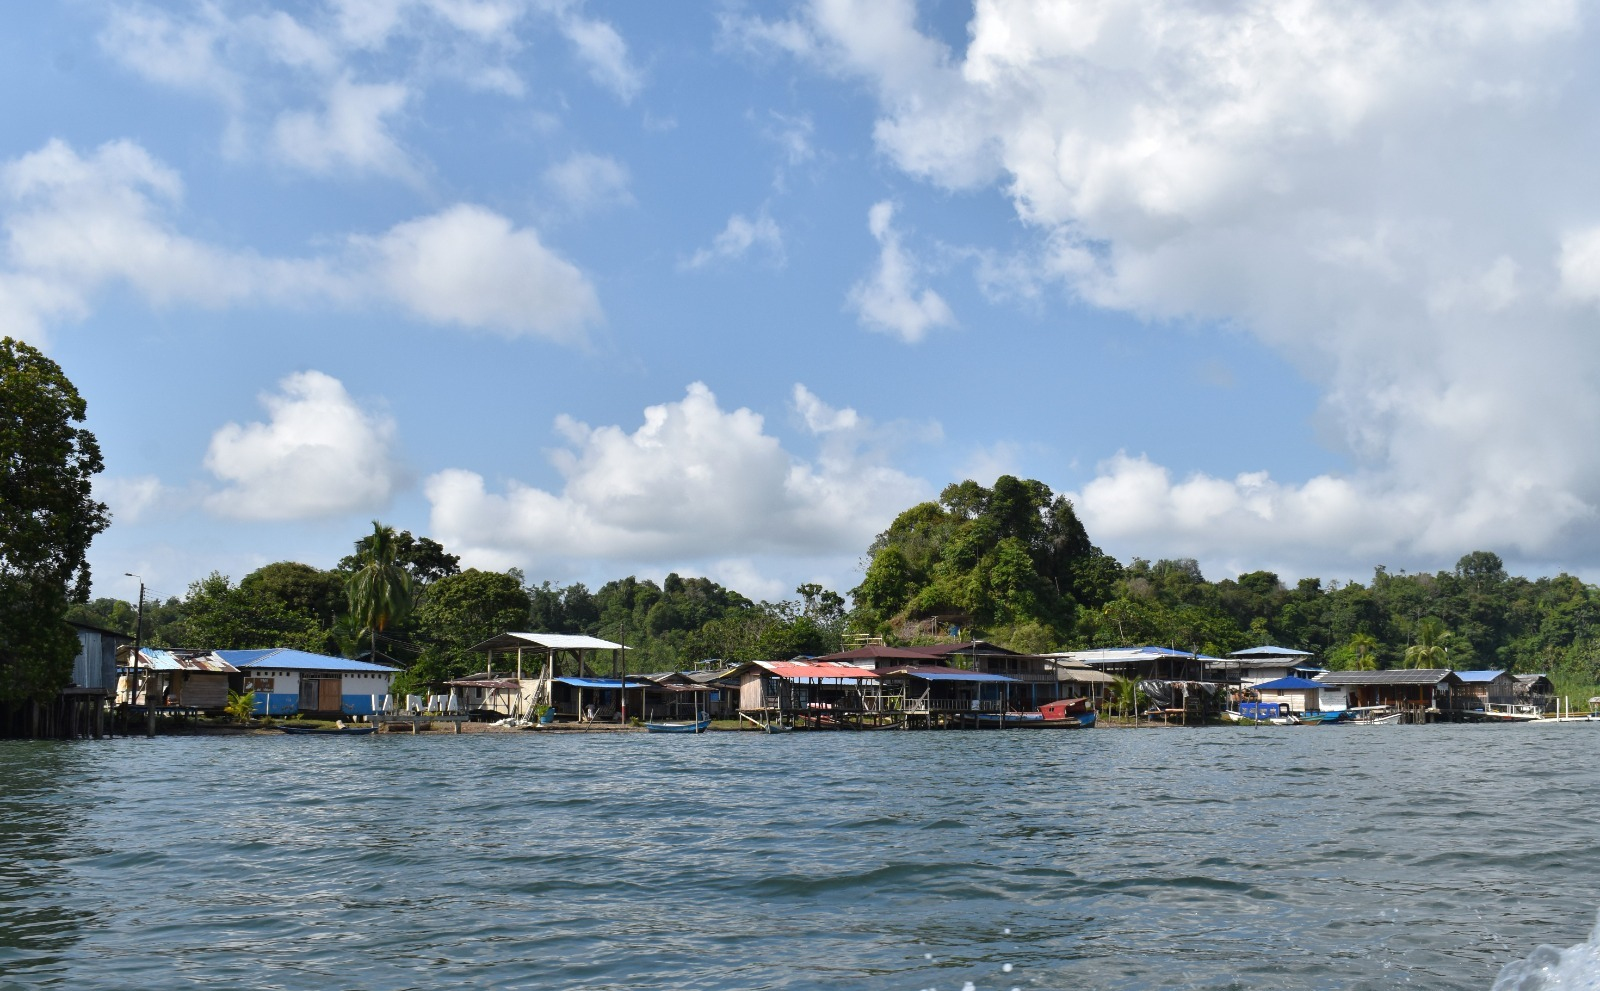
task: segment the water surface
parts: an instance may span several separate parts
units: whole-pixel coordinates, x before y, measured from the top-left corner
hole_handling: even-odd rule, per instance
[[[742,989],[1179,988],[1489,988],[1500,968],[1546,942],[1566,946],[1587,937],[1600,901],[1599,730],[1460,726],[752,735],[542,735],[334,738],[169,738],[67,743],[0,741],[0,986],[100,989],[153,987]]]

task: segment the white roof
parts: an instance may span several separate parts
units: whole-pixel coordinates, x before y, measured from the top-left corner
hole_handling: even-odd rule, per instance
[[[526,645],[555,650],[607,650],[624,649],[622,645],[587,635],[519,632],[507,632],[477,645],[472,650],[514,649]]]

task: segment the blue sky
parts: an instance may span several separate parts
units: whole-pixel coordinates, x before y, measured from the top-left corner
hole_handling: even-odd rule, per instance
[[[277,559],[331,566],[375,518],[440,540],[470,563],[562,582],[678,572],[708,575],[761,598],[813,579],[847,591],[869,540],[900,510],[963,477],[1035,476],[1075,500],[1096,542],[1120,557],[1195,556],[1212,579],[1266,567],[1290,577],[1366,578],[1374,564],[1432,570],[1482,547],[1529,571],[1595,571],[1600,458],[1594,453],[1600,242],[1589,7],[1559,3],[1261,7],[1178,3],[878,2],[671,5],[533,0],[329,0],[153,4],[80,0],[10,8],[0,40],[0,80],[15,97],[0,112],[0,329],[42,346],[81,388],[107,459],[99,490],[117,517],[92,550],[97,594],[133,595],[130,570],[167,595],[214,569],[237,577]]]

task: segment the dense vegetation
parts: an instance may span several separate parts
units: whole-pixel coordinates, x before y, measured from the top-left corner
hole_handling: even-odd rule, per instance
[[[1533,579],[1511,576],[1491,551],[1468,552],[1451,571],[1408,575],[1377,567],[1370,582],[1328,583],[1306,577],[1290,587],[1265,570],[1209,582],[1192,559],[1118,562],[1093,544],[1070,504],[1041,483],[1003,475],[990,489],[969,481],[947,487],[938,500],[908,508],[874,541],[852,604],[834,590],[804,584],[788,602],[757,602],[705,578],[619,579],[592,590],[582,584],[528,583],[520,572],[461,571],[458,559],[433,540],[379,527],[355,542],[355,552],[328,571],[289,561],[266,566],[235,583],[216,573],[190,587],[187,597],[146,605],[145,638],[152,644],[225,647],[291,646],[399,663],[413,684],[479,670],[483,659],[466,648],[507,629],[585,633],[628,643],[630,672],[684,668],[706,659],[770,659],[837,650],[847,632],[881,635],[893,642],[927,641],[948,636],[987,638],[1023,651],[1151,643],[1215,654],[1268,643],[1312,651],[1328,667],[1448,666],[1549,672],[1564,693],[1586,698],[1600,679],[1600,590],[1568,575]],[[352,605],[352,578],[374,562],[385,540],[413,598],[382,629]],[[79,617],[131,633],[135,609],[119,600],[102,599],[79,607]]]
[[[103,466],[95,436],[81,426],[87,410],[84,401],[57,364],[26,343],[7,337],[0,339],[0,725],[23,706],[49,701],[70,679],[79,640],[62,621],[71,603],[86,598],[90,576],[86,555],[90,542],[109,523],[105,506],[92,498],[92,478]]]

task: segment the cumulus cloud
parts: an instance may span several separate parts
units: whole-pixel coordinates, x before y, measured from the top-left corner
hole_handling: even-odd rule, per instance
[[[681,264],[688,269],[702,268],[715,262],[741,259],[753,249],[761,249],[774,264],[782,265],[785,259],[781,228],[764,210],[753,219],[740,214],[732,215],[722,231],[718,233],[709,246],[701,248]]]
[[[580,270],[544,245],[534,229],[514,227],[507,219],[479,206],[459,205],[441,213],[399,225],[377,238],[365,242],[377,257],[377,274],[387,292],[419,315],[436,322],[492,329],[512,335],[529,334],[570,341],[580,338],[587,326],[601,319],[595,290]]]
[[[390,417],[361,408],[337,379],[315,370],[290,375],[279,383],[280,392],[261,396],[270,420],[242,425],[229,422],[214,433],[205,458],[205,467],[225,486],[205,499],[207,508],[218,516],[249,520],[293,520],[383,509],[402,482],[403,472],[394,454],[395,426]]]
[[[899,235],[892,225],[894,206],[885,200],[876,204],[869,210],[869,228],[880,247],[880,255],[874,275],[851,288],[848,299],[864,327],[898,336],[907,343],[915,343],[923,339],[931,328],[954,325],[954,315],[942,297],[932,290],[915,286],[920,271],[918,262],[901,244]]]
[[[235,306],[254,302],[289,306],[321,301],[347,306],[402,306],[424,321],[571,342],[602,317],[594,288],[578,268],[542,243],[538,233],[478,206],[463,204],[398,224],[380,235],[351,237],[342,252],[305,258],[272,258],[225,248],[187,236],[172,221],[184,194],[181,178],[134,143],[117,140],[83,156],[59,140],[0,166],[0,221],[6,236],[0,267],[0,322],[32,340],[43,340],[52,324],[89,314],[95,293],[115,285],[127,286],[157,305]]]
[[[763,417],[748,409],[724,410],[707,386],[695,382],[681,400],[645,408],[643,423],[630,433],[619,426],[592,427],[563,416],[555,424],[565,444],[549,456],[564,480],[559,492],[512,481],[500,493],[490,492],[482,475],[463,469],[442,470],[425,481],[433,534],[476,561],[546,566],[554,562],[604,559],[661,564],[780,554],[814,557],[855,553],[899,511],[926,495],[927,484],[848,449],[836,446],[808,460],[784,449],[778,438],[766,432]],[[821,427],[854,421],[854,411],[816,409],[820,401],[806,392]]]
[[[579,152],[547,169],[543,176],[544,183],[562,202],[564,206],[575,213],[586,213],[600,207],[631,204],[634,200],[629,190],[630,177],[628,169],[621,163],[610,157]]]
[[[398,84],[359,84],[343,77],[331,85],[322,111],[287,112],[279,117],[274,128],[275,147],[283,160],[311,172],[344,174],[367,172],[414,179],[415,169],[389,131],[387,120],[402,110],[410,96],[406,87]]]
[[[100,475],[93,480],[94,497],[106,504],[115,522],[122,524],[136,523],[143,519],[169,495],[168,491],[157,476],[110,476]]]
[[[828,72],[864,81],[877,97],[876,145],[901,171],[946,189],[1000,187],[1037,238],[1037,254],[1006,272],[1011,295],[1026,297],[1020,270],[1092,303],[1155,320],[1208,320],[1244,330],[1294,363],[1322,392],[1321,428],[1355,467],[1343,476],[1281,482],[1255,475],[1174,480],[1164,467],[1117,457],[1080,494],[1129,548],[1165,553],[1168,540],[1218,555],[1300,546],[1310,567],[1380,553],[1434,562],[1482,545],[1518,558],[1600,563],[1594,516],[1600,505],[1600,405],[1588,384],[1600,377],[1595,303],[1600,294],[1600,189],[1590,179],[1598,140],[1587,126],[1600,80],[1591,58],[1596,22],[1566,0],[1512,5],[1466,0],[1420,6],[1369,3],[1272,5],[991,0],[976,5],[963,51],[921,33],[910,1],[812,0],[786,21],[744,21],[729,32],[748,46],[784,50]],[[1119,516],[1111,493],[1134,507]]]

